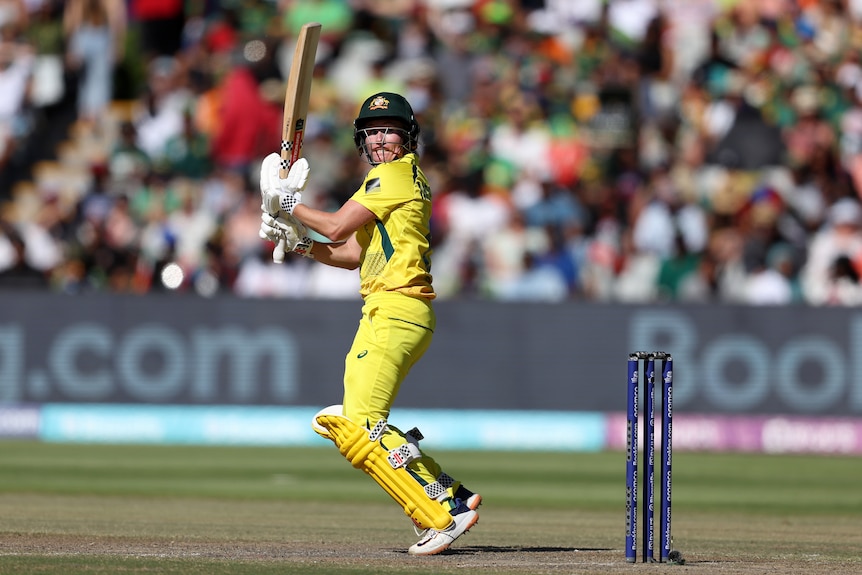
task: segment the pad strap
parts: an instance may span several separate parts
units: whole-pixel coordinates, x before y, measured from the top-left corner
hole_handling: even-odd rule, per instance
[[[396,469],[406,466],[411,462],[422,457],[421,452],[416,444],[408,442],[390,451],[387,458],[391,466]]]
[[[449,496],[448,489],[454,485],[455,480],[444,472],[434,482],[424,486],[424,490],[430,499],[436,500],[441,502]]]
[[[386,420],[381,418],[377,423],[369,432],[369,440],[373,442],[378,440],[383,434],[387,428]]]

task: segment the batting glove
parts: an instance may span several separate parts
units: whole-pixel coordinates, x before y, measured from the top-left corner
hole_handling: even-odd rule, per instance
[[[290,251],[309,258],[313,257],[311,253],[311,249],[314,243],[312,239],[308,237],[306,227],[290,216],[284,217],[275,217],[263,212],[261,226],[259,232],[260,237],[271,241],[277,245],[276,249],[273,253],[273,262],[282,263],[284,252]]]
[[[275,215],[280,213],[288,215],[292,214],[295,206],[301,203],[301,192],[306,187],[310,170],[308,162],[305,158],[300,158],[293,163],[285,179],[280,179],[280,172],[283,162],[280,155],[276,153],[272,153],[262,161],[260,176],[260,186],[262,197],[262,210],[267,213]]]

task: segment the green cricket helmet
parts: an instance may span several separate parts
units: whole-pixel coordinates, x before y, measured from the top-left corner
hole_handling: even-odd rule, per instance
[[[366,99],[362,105],[354,123],[354,141],[359,154],[368,156],[364,145],[365,135],[364,130],[370,121],[382,118],[399,120],[404,126],[405,140],[404,147],[407,152],[415,152],[418,147],[418,140],[420,129],[412,108],[407,100],[399,94],[390,92],[379,92]]]

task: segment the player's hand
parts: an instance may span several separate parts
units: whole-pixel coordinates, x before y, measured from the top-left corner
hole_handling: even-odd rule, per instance
[[[271,153],[262,161],[260,176],[260,186],[262,197],[262,211],[274,215],[285,214],[289,215],[293,213],[295,206],[301,203],[301,192],[306,187],[310,170],[308,162],[305,158],[300,158],[293,163],[286,178],[280,178],[280,172],[282,165],[282,160],[280,155],[276,153]]]
[[[306,257],[312,257],[311,250],[314,242],[307,236],[307,228],[292,217],[275,217],[263,212],[261,226],[259,232],[260,237],[271,241],[277,245],[273,253],[273,262],[282,263],[285,252],[293,252]]]

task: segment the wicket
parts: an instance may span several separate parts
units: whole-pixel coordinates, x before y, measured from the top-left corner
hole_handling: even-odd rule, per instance
[[[637,562],[637,539],[638,523],[637,519],[638,475],[638,426],[640,373],[639,366],[643,362],[644,396],[644,470],[642,475],[643,485],[643,537],[642,562],[654,562],[655,431],[655,362],[662,363],[662,401],[660,504],[659,535],[660,561],[667,562],[671,556],[672,539],[671,534],[672,414],[673,361],[670,353],[662,352],[640,352],[632,352],[628,358],[627,403],[626,528],[626,560],[631,563]]]

